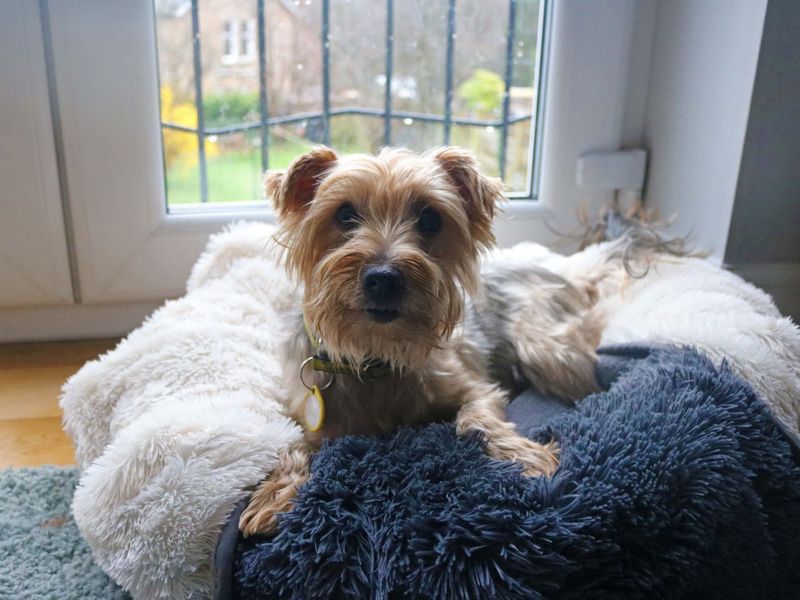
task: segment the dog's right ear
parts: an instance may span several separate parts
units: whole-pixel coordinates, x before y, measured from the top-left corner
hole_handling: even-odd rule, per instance
[[[337,157],[334,151],[324,146],[314,148],[310,152],[295,159],[285,171],[272,171],[267,173],[264,180],[264,187],[266,196],[272,199],[273,205],[280,218],[304,210],[313,199],[317,189],[326,172],[335,164]]]

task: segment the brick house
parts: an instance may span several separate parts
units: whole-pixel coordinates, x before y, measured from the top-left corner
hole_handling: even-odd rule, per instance
[[[266,49],[268,60],[267,79],[270,113],[280,115],[319,102],[321,95],[319,87],[321,60],[319,29],[319,7],[306,3],[283,0],[267,0],[265,4],[266,26]],[[256,0],[201,0],[199,6],[199,16],[204,96],[230,92],[257,93],[259,89],[258,29]],[[156,0],[156,6],[160,72],[161,82],[172,87],[177,98],[194,101],[194,89],[191,8],[191,0]]]

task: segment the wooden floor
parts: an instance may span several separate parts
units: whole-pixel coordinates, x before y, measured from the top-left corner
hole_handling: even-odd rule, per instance
[[[87,361],[114,347],[118,340],[102,340],[0,345],[0,468],[45,465],[74,465],[74,454],[72,445],[61,427],[61,413],[58,403],[61,385]]]

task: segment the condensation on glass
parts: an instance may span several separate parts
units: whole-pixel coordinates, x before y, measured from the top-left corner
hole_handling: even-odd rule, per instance
[[[375,151],[387,144],[421,150],[449,143],[474,150],[485,173],[502,177],[511,196],[535,198],[541,86],[547,1],[538,0],[155,0],[160,86],[161,123],[168,207],[199,203],[244,202],[262,200],[260,180],[263,170],[281,168],[315,144],[326,144],[343,153]]]

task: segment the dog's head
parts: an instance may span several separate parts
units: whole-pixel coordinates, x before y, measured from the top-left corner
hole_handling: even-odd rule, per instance
[[[481,251],[493,245],[492,221],[496,203],[502,196],[502,182],[479,174],[474,156],[461,149],[443,148],[420,155],[407,150],[385,149],[376,156],[360,155],[340,157],[328,148],[318,148],[296,159],[286,171],[268,173],[265,182],[267,196],[272,198],[279,220],[278,242],[286,248],[286,267],[305,283],[304,314],[309,327],[321,336],[331,357],[359,363],[367,359],[381,359],[400,369],[421,367],[431,350],[450,335],[464,312],[464,292],[475,293],[479,286],[478,259]]]

